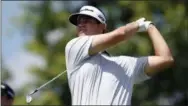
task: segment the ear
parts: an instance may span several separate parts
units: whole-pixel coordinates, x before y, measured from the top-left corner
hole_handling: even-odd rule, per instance
[[[102,24],[104,29],[106,29],[106,24]]]
[[[107,30],[106,29],[106,24],[100,24],[100,27],[103,31],[104,34]]]

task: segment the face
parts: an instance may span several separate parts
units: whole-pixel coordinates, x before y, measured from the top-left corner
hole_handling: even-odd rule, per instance
[[[6,96],[1,96],[1,106],[12,106],[13,104],[13,99],[10,98]]]
[[[91,35],[104,33],[102,32],[105,30],[105,26],[106,25],[102,24],[95,19],[91,17],[82,15],[78,17],[77,22],[77,26],[78,36],[85,35]]]

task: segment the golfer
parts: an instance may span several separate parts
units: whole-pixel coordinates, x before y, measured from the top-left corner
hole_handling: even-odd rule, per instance
[[[157,28],[153,25],[151,21],[145,21],[145,18],[141,18],[133,22],[127,24],[107,33],[105,31],[107,26],[106,19],[104,15],[100,10],[95,7],[91,6],[83,6],[78,13],[72,14],[69,18],[70,22],[77,27],[77,33],[76,37],[68,42],[65,49],[67,73],[72,100],[72,105],[131,105],[131,100],[133,89],[134,84],[142,82],[150,78],[157,73],[173,64],[173,58],[169,49],[164,39],[161,35]],[[134,57],[121,55],[119,56],[111,56],[107,54],[105,50],[110,47],[114,46],[119,43],[127,40],[137,32],[147,32],[148,36],[151,40],[155,51],[155,55],[151,56]]]

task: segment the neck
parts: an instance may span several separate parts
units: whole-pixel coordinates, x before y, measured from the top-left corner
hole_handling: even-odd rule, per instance
[[[86,34],[84,33],[79,33],[76,35],[81,36],[86,36]]]
[[[78,32],[77,35],[80,36],[88,36],[101,34],[103,33],[99,32],[89,34],[81,33]]]

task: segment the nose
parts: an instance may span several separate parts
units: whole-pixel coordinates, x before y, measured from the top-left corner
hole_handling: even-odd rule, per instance
[[[77,25],[78,25],[79,29],[81,27],[84,27],[85,23],[84,21],[79,21]]]
[[[80,23],[80,22],[76,25],[80,28],[81,27],[83,27],[83,23]]]

